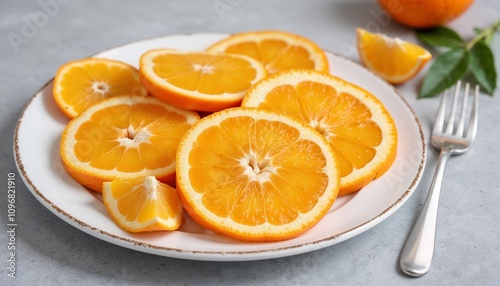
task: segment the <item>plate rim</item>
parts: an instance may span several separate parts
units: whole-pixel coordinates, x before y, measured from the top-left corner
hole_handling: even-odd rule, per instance
[[[376,76],[364,66],[350,59],[325,49],[325,52],[359,67],[363,69],[373,76],[396,94],[409,111],[419,133],[422,153],[417,172],[411,183],[401,196],[389,206],[373,217],[340,233],[317,240],[284,247],[256,250],[242,251],[231,251],[225,252],[205,250],[187,250],[157,245],[142,241],[117,235],[89,224],[75,217],[62,209],[46,197],[31,180],[24,167],[20,152],[19,139],[19,132],[27,111],[37,97],[43,96],[43,91],[53,82],[54,76],[50,79],[36,91],[24,107],[16,123],[13,140],[13,147],[15,163],[19,173],[25,185],[43,206],[65,222],[79,230],[97,238],[113,244],[133,250],[161,256],[191,260],[214,261],[248,261],[284,257],[309,252],[333,245],[331,241],[341,242],[360,234],[376,225],[391,215],[405,203],[416,188],[422,177],[425,168],[427,149],[427,144],[421,122],[413,109],[405,98],[399,92],[396,88],[384,80]],[[98,52],[88,57],[98,57],[102,54],[131,45],[173,37],[220,36],[228,36],[234,33],[181,33],[147,38],[115,46]],[[307,246],[311,247],[303,252],[299,250]],[[361,231],[357,233],[351,233],[357,229]],[[154,252],[159,250],[163,253]]]

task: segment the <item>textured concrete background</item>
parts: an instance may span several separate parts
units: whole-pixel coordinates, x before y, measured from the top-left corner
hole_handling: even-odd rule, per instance
[[[355,45],[355,27],[361,27],[376,30],[411,41],[416,40],[413,32],[381,16],[380,9],[374,0],[344,1],[323,0],[301,1],[226,0],[194,1],[91,1],[67,0],[12,1],[0,0],[0,131],[1,137],[0,196],[0,285],[128,285],[153,284],[182,285],[210,284],[247,285],[251,284],[282,285],[496,285],[500,271],[500,197],[498,169],[499,155],[497,151],[500,121],[500,90],[494,97],[480,96],[480,125],[476,144],[470,152],[449,162],[441,200],[434,265],[426,276],[416,279],[405,277],[397,267],[401,247],[424,200],[436,162],[437,152],[429,148],[427,169],[418,188],[405,205],[389,218],[370,230],[345,242],[317,251],[292,257],[251,262],[198,262],[155,256],[127,249],[99,240],[67,224],[42,206],[17,177],[16,213],[18,222],[16,237],[16,279],[8,278],[7,189],[8,172],[17,172],[13,158],[12,143],[14,129],[21,112],[35,92],[53,76],[59,66],[67,61],[86,57],[105,49],[146,38],[182,33],[227,32],[264,29],[282,29],[306,36],[328,50],[358,61]],[[473,27],[489,25],[500,17],[500,2],[493,0],[478,1],[461,17],[450,25],[469,38]],[[438,103],[436,99],[416,100],[417,89],[422,79],[422,75],[398,88],[419,116],[427,136]],[[493,44],[496,55],[496,67],[500,67],[500,38],[498,34]],[[56,3],[49,11],[43,3]]]

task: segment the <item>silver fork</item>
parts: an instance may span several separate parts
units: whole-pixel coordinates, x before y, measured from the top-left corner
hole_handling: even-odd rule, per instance
[[[441,150],[436,169],[431,185],[430,189],[420,214],[411,232],[408,237],[401,254],[400,261],[400,268],[406,274],[413,277],[419,277],[425,275],[430,269],[434,253],[434,247],[438,206],[439,198],[446,164],[451,155],[462,154],[468,151],[475,138],[478,122],[478,108],[479,86],[476,85],[472,109],[468,118],[467,130],[465,131],[469,93],[469,83],[466,84],[462,99],[460,115],[456,118],[461,92],[461,82],[459,81],[456,86],[451,111],[449,116],[446,115],[446,109],[448,89],[443,94],[432,132],[431,139],[431,144],[436,148]],[[445,117],[448,117],[447,123],[445,127]],[[458,125],[454,124],[458,118]]]

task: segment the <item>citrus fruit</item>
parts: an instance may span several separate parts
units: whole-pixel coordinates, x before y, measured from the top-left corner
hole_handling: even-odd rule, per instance
[[[432,0],[421,0],[417,1],[413,0],[378,0],[378,2],[383,9],[391,16],[391,18],[404,25],[414,28],[430,28],[446,24],[448,22],[456,18],[465,12],[473,2],[473,0],[442,0],[438,1]]]
[[[154,231],[165,230],[174,230],[181,226],[183,210],[176,190],[170,186],[162,183],[152,176],[145,176],[132,179],[122,180],[115,180],[103,183],[102,194],[103,202],[108,212],[115,222],[123,229],[132,232]]]
[[[287,239],[300,235],[319,221],[331,207],[338,194],[339,174],[338,166],[332,149],[324,137],[306,124],[287,116],[263,110],[237,107],[214,113],[202,119],[193,125],[182,138],[177,153],[177,188],[183,207],[192,218],[207,229],[238,239],[248,241],[275,241]]]
[[[384,106],[375,96],[360,87],[328,74],[310,70],[287,70],[265,78],[250,89],[243,101],[242,106],[247,107],[255,107],[289,115],[305,122],[318,131],[325,137],[332,147],[339,163],[341,176],[340,190],[339,195],[344,195],[358,190],[385,172],[391,165],[395,159],[397,146],[397,131],[393,119]]]
[[[70,121],[63,132],[60,145],[60,153],[63,165],[69,174],[79,183],[95,191],[100,192],[103,182],[119,179],[126,179],[150,175],[156,176],[160,181],[175,185],[175,155],[180,138],[190,126],[200,118],[197,113],[176,108],[153,97],[131,96],[118,96],[103,100],[91,106],[79,115]]]
[[[320,47],[310,40],[301,36],[286,32],[270,30],[258,31],[238,33],[233,35],[214,44],[207,49],[207,51],[240,54],[249,56],[262,62],[265,66],[269,74],[275,73],[284,69],[297,68],[313,69],[325,72],[329,70],[328,61],[324,52]]]
[[[66,63],[59,68],[56,74],[53,85],[53,95],[56,103],[60,110],[70,119],[74,117],[96,102],[109,97],[120,95],[147,95],[147,91],[142,85],[140,81],[138,71],[133,67],[121,62],[107,59],[95,58],[87,58]]]
[[[202,52],[190,52],[164,49],[148,51],[140,57],[140,74],[143,84],[150,93],[161,100],[185,109],[201,111],[212,112],[239,105],[248,88],[267,74],[261,63],[249,57],[239,55],[221,54]]]
[[[425,49],[415,44],[404,41],[398,38],[391,38],[385,35],[377,33],[371,33],[358,27],[357,32],[357,46],[361,61],[366,67],[379,76],[389,82],[395,84],[403,83],[416,76],[431,58],[431,54]]]

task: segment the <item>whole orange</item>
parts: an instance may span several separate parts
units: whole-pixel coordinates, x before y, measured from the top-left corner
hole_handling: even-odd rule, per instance
[[[383,9],[388,12],[391,17],[398,22],[404,25],[415,28],[430,28],[442,25],[454,19],[466,11],[473,2],[473,0],[378,0],[378,2]]]

